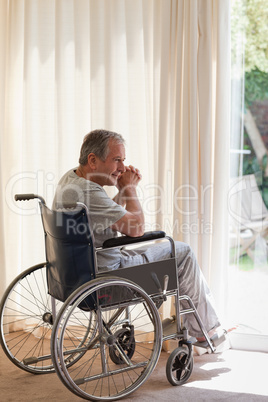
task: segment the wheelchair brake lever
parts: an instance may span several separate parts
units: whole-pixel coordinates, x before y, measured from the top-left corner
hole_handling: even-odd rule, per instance
[[[166,301],[166,293],[168,285],[169,280],[169,276],[167,275],[164,276],[164,285],[162,290],[162,288],[159,280],[156,273],[154,272],[152,272],[151,275],[158,290],[163,296],[164,301]]]
[[[166,292],[168,287],[169,277],[168,275],[165,275],[164,278],[163,294],[163,295],[166,300]]]

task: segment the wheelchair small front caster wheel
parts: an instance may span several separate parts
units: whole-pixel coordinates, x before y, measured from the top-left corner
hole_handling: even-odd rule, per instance
[[[131,329],[126,328],[122,328],[115,332],[114,337],[118,343],[118,346],[122,348],[122,349],[129,359],[133,357],[135,350],[135,340],[132,333]],[[116,364],[120,364],[124,363],[124,361],[117,348],[113,345],[109,350],[109,354],[112,361]]]
[[[177,386],[184,384],[188,380],[191,375],[193,368],[193,356],[189,357],[189,349],[186,347],[178,347],[171,353],[168,359],[166,366],[166,375],[168,380],[172,385]],[[190,357],[190,362],[189,360]]]

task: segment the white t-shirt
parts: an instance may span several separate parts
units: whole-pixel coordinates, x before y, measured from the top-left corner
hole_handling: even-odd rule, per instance
[[[76,169],[72,169],[65,174],[58,183],[53,203],[53,209],[57,209],[57,203],[70,202],[70,203],[80,201],[87,205],[90,213],[90,221],[95,240],[95,247],[101,247],[105,240],[113,237],[117,237],[117,232],[113,231],[110,227],[112,225],[125,215],[126,211],[123,207],[114,202],[106,193],[102,186],[78,176],[75,172]],[[116,269],[120,266],[121,256],[120,251],[116,249],[111,250],[107,250],[97,253],[98,269]]]

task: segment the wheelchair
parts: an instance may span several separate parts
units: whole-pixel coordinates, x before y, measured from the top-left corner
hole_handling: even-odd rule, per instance
[[[65,205],[63,209],[55,211],[50,210],[42,197],[34,194],[20,194],[15,196],[16,201],[38,200],[45,237],[46,262],[33,266],[16,277],[6,290],[0,303],[1,344],[6,356],[19,368],[34,374],[42,374],[56,372],[62,382],[71,392],[84,399],[95,401],[114,401],[128,396],[142,385],[154,370],[159,358],[163,341],[172,340],[178,341],[178,347],[170,353],[166,366],[166,375],[169,382],[175,386],[184,384],[190,378],[193,368],[193,345],[196,339],[189,338],[187,329],[183,326],[183,316],[188,313],[194,315],[207,341],[206,345],[213,353],[215,349],[191,300],[187,295],[179,295],[174,240],[162,232],[148,232],[137,238],[123,236],[106,240],[101,248],[94,248],[94,239],[90,226],[90,215],[86,205],[80,203]],[[96,262],[96,253],[118,248],[132,247],[141,242],[146,244],[160,240],[170,242],[170,259],[112,271],[99,272]],[[174,298],[176,315],[161,322],[159,309],[169,296]],[[182,308],[181,301],[187,304],[188,308]]]

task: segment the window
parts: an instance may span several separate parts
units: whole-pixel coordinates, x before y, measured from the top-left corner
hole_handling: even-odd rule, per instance
[[[232,324],[239,324],[241,333],[268,335],[268,315],[267,311],[268,297],[268,265],[267,261],[268,249],[268,167],[267,159],[268,139],[268,34],[268,4],[266,0],[232,0],[232,92],[231,115],[231,161],[229,201],[230,223],[230,255],[229,278],[228,316]]]

